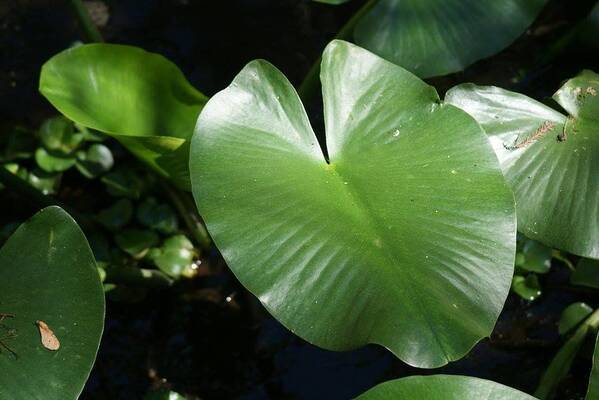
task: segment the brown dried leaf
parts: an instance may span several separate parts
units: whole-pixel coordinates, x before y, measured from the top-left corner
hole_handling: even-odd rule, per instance
[[[44,321],[39,320],[35,322],[39,329],[41,338],[42,345],[47,349],[53,351],[57,351],[60,347],[60,343],[59,341],[53,332],[49,327]]]

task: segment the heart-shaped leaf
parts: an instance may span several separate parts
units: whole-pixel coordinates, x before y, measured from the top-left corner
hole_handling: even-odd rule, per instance
[[[72,218],[58,207],[51,207],[43,210],[19,227],[0,250],[0,312],[14,315],[0,321],[0,339],[6,347],[0,347],[0,398],[16,400],[45,399],[52,400],[76,399],[81,392],[94,362],[103,328],[104,306],[104,295],[93,256],[84,235]],[[35,325],[38,320],[46,323],[60,343],[58,350],[50,351],[42,345],[39,328]]]
[[[53,57],[43,66],[40,79],[40,91],[59,111],[77,123],[109,134],[118,140],[133,153],[163,175],[169,177],[182,188],[189,188],[188,157],[190,139],[196,119],[207,98],[190,85],[178,68],[164,57],[134,47],[109,44],[90,44],[68,49]]]
[[[469,84],[454,87],[446,96],[446,101],[467,111],[483,126],[489,137],[501,164],[504,173],[516,196],[518,219],[518,229],[527,236],[550,246],[589,258],[599,258],[599,108],[599,76],[587,70],[577,77],[569,81],[553,97],[570,115],[566,116],[526,96],[495,87],[481,87]]]
[[[356,43],[405,68],[422,77],[442,75],[462,70],[477,60],[491,56],[509,45],[526,30],[540,12],[547,0],[513,0],[491,1],[469,0],[377,0],[375,4],[357,23],[354,34]]]
[[[453,375],[433,375],[431,376],[412,376],[382,383],[371,389],[357,398],[357,400],[390,400],[394,399],[409,400],[534,400],[535,398],[525,393],[489,380],[465,376]]]
[[[515,248],[515,218],[512,198],[484,132],[468,115],[452,106],[440,104],[436,91],[410,73],[358,47],[342,41],[332,41],[323,54],[322,74],[328,163],[323,154],[300,101],[290,82],[275,68],[263,60],[249,63],[228,87],[209,102],[199,118],[192,144],[190,168],[194,198],[216,244],[241,282],[254,293],[277,319],[304,339],[328,349],[347,350],[372,342],[386,346],[404,361],[417,366],[436,367],[461,357],[480,339],[490,333],[506,297],[512,277]]]

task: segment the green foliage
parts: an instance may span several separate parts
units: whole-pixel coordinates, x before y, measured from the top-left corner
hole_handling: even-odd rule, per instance
[[[585,286],[597,289],[599,289],[599,260],[583,259],[585,258],[579,260],[575,272],[571,276],[571,283],[575,285]]]
[[[40,79],[40,91],[60,112],[81,125],[101,131],[116,138],[137,157],[182,188],[189,188],[188,156],[189,143],[197,117],[207,98],[191,86],[177,67],[163,57],[134,47],[109,44],[90,44],[68,49],[53,57],[43,66]]]
[[[154,246],[158,243],[159,239],[158,235],[154,232],[150,230],[144,230],[132,228],[129,228],[115,234],[115,241],[120,248],[135,258],[141,258],[146,254],[150,247]]]
[[[533,301],[537,299],[542,294],[542,290],[536,274],[528,274],[527,276],[515,275],[512,280],[512,285],[511,287],[514,292],[524,299],[529,301]]]
[[[446,101],[459,107],[470,113],[486,131],[502,166],[503,171],[516,196],[518,220],[518,229],[527,236],[550,246],[589,258],[599,258],[599,209],[595,206],[599,201],[599,158],[595,156],[599,150],[599,135],[595,134],[599,126],[599,101],[597,95],[599,88],[599,81],[596,74],[586,71],[564,84],[553,97],[570,115],[565,115],[523,95],[494,87],[481,87],[470,84],[457,86],[447,93]]]
[[[160,248],[156,248],[151,250],[148,256],[155,264],[158,268],[171,277],[178,278],[181,276],[193,276],[195,267],[193,262],[196,255],[194,251],[194,247],[190,240],[185,235],[176,235],[166,239]]]
[[[561,315],[558,326],[558,328],[560,335],[566,334],[576,327],[590,315],[593,311],[593,309],[585,303],[581,302],[571,304],[565,308]]]
[[[535,400],[532,396],[492,381],[471,377],[455,375],[433,375],[431,376],[412,376],[382,383],[371,389],[357,398],[357,400],[388,400],[392,399],[411,400],[497,400]]]
[[[17,400],[42,399],[55,400],[76,399],[80,393],[93,365],[103,329],[104,307],[104,296],[92,253],[82,232],[70,216],[57,207],[51,207],[43,210],[19,227],[0,250],[0,290],[2,297],[0,313],[8,313],[14,316],[0,321],[0,336],[3,345],[0,349],[0,398]],[[48,324],[60,342],[60,348],[54,352],[43,347],[40,340],[40,334],[35,324],[38,319]]]
[[[378,0],[369,12],[357,22],[354,34],[356,43],[422,77],[442,75],[462,70],[477,60],[491,56],[509,45],[526,30],[540,12],[547,0],[505,0],[500,2],[473,0]]]
[[[440,105],[436,91],[405,70],[347,42],[333,41],[323,53],[322,75],[328,161],[324,157],[298,97],[287,79],[270,64],[258,60],[246,66],[229,87],[211,99],[200,116],[192,144],[190,165],[194,197],[216,245],[240,281],[255,294],[276,318],[306,340],[328,349],[345,350],[373,342],[386,346],[408,364],[432,368],[462,357],[476,342],[491,332],[509,289],[513,269],[515,245],[515,222],[512,198],[484,133],[470,117],[453,106]]]

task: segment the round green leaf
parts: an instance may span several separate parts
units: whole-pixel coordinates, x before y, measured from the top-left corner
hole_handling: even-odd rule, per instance
[[[358,397],[357,400],[431,400],[535,400],[534,397],[514,389],[489,380],[465,376],[453,375],[433,375],[431,376],[412,376],[382,383],[376,386]]]
[[[42,169],[47,172],[61,172],[67,170],[73,166],[74,166],[76,162],[76,158],[71,156],[59,156],[49,153],[45,148],[41,147],[36,150],[35,155],[35,159],[38,166]]]
[[[58,190],[60,183],[62,174],[58,173],[52,173],[44,171],[40,169],[36,168],[28,173],[27,178],[28,182],[34,187],[39,190],[44,194],[54,194]],[[19,170],[17,174],[18,174],[23,170]]]
[[[599,90],[599,76],[588,71],[566,83],[554,96],[555,100],[571,114],[567,116],[523,95],[494,87],[481,87],[470,84],[456,86],[446,95],[446,101],[467,111],[480,123],[487,133],[501,164],[504,173],[516,196],[518,219],[518,229],[527,236],[549,246],[590,258],[599,258],[599,173],[599,106],[597,94]]]
[[[410,73],[358,47],[342,41],[333,41],[324,52],[321,72],[329,162],[325,159],[296,92],[281,72],[263,60],[249,63],[228,87],[209,102],[199,118],[192,144],[190,166],[194,198],[214,241],[238,278],[284,325],[308,341],[328,349],[345,350],[373,342],[386,346],[408,364],[434,368],[463,356],[479,340],[491,332],[509,289],[515,254],[515,220],[513,199],[482,129],[466,114],[454,107],[440,104],[435,90]]]
[[[103,328],[104,306],[104,295],[92,253],[83,234],[72,218],[58,207],[50,207],[41,211],[19,228],[0,250],[0,313],[14,314],[13,318],[5,318],[0,324],[0,338],[14,333],[14,338],[1,340],[16,356],[12,355],[5,347],[0,348],[0,398],[15,400],[46,399],[51,400],[76,399],[81,392],[95,360]],[[37,320],[45,321],[61,343],[57,351],[47,350],[41,343],[39,330],[36,325]]]
[[[442,75],[462,70],[474,62],[493,55],[509,45],[526,30],[540,12],[547,0],[504,0],[500,1],[488,0],[380,0],[357,23],[354,34],[356,43],[422,77]]]
[[[87,150],[78,154],[77,159],[77,169],[86,177],[92,179],[111,169],[114,163],[114,161],[112,153],[108,147],[102,144],[92,144]]]
[[[183,235],[175,235],[165,240],[161,248],[155,250],[150,256],[158,268],[170,276],[178,278],[182,275],[189,276],[193,274],[193,261],[195,254],[193,245],[187,237]]]
[[[76,133],[72,122],[61,116],[58,117],[50,118],[43,123],[39,131],[40,139],[45,148],[51,151],[58,152],[65,154],[71,154],[79,145],[84,140],[84,135],[80,133]]]
[[[198,115],[206,101],[206,97],[192,87],[178,68],[164,57],[134,47],[109,44],[90,44],[68,49],[50,59],[42,68],[40,83],[40,91],[60,112],[79,124],[110,134],[137,156],[165,176],[171,177],[180,186],[189,188],[188,163],[188,140],[191,136]]]
[[[108,193],[116,197],[125,197],[133,199],[138,199],[142,192],[144,184],[141,177],[134,171],[129,168],[120,168],[101,177],[101,181],[105,184]]]
[[[540,297],[542,293],[542,289],[539,282],[536,274],[530,274],[525,277],[518,275],[514,276],[512,280],[512,290],[518,295],[522,298],[529,301],[533,301]]]
[[[551,267],[552,249],[536,241],[524,238],[521,242],[520,246],[521,250],[520,254],[524,258],[519,261],[517,257],[516,267],[517,266],[527,271],[543,274],[548,272]]]
[[[149,230],[143,230],[131,228],[132,229],[126,229],[116,235],[115,240],[118,246],[123,250],[135,258],[139,258],[143,257],[150,247],[155,246],[158,242],[159,239],[157,234],[153,231]]]
[[[571,304],[565,308],[560,317],[558,328],[559,334],[562,335],[566,334],[574,328],[579,324],[593,312],[593,309],[585,303],[581,302]]]
[[[137,210],[136,216],[138,221],[143,225],[165,234],[172,234],[178,229],[178,222],[176,214],[168,204],[158,203],[156,199],[152,197],[149,197],[141,203]]]
[[[131,219],[133,212],[133,206],[131,201],[127,199],[121,199],[110,207],[100,211],[97,216],[97,220],[105,227],[110,230],[116,230],[121,228],[127,224]]]

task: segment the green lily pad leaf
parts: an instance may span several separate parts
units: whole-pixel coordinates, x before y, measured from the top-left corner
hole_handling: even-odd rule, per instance
[[[393,62],[413,72],[420,77],[430,77],[460,71],[476,61],[491,56],[509,45],[526,30],[543,8],[547,0],[510,0],[482,2],[478,0],[379,0],[357,23],[354,33],[356,43]]]
[[[156,199],[151,196],[141,203],[137,210],[136,216],[138,221],[143,225],[165,234],[173,234],[178,228],[178,222],[177,217],[173,209],[168,204],[158,203]]]
[[[37,168],[27,174],[27,181],[34,187],[39,190],[44,194],[55,194],[59,187],[62,175],[59,173],[52,173],[41,170]]]
[[[96,144],[91,145],[85,152],[79,152],[77,156],[77,169],[87,178],[92,179],[110,170],[114,164],[114,161],[112,153],[108,147],[102,144]]]
[[[50,59],[42,68],[40,83],[40,91],[60,112],[81,125],[98,130],[113,136],[134,154],[164,176],[169,177],[180,187],[189,189],[188,155],[189,151],[188,141],[191,137],[197,117],[207,98],[191,86],[177,67],[162,56],[128,46],[108,44],[89,44],[66,50]]]
[[[42,169],[47,172],[61,172],[67,170],[73,166],[74,166],[76,162],[76,158],[71,156],[57,156],[49,153],[45,148],[41,147],[36,150],[35,155],[35,159],[38,166]]]
[[[581,302],[577,302],[572,304],[565,308],[560,317],[558,328],[559,334],[562,335],[566,334],[576,327],[580,323],[593,312],[593,309],[585,303]]]
[[[75,131],[73,123],[67,119],[61,116],[58,117],[50,118],[43,123],[39,131],[40,139],[45,148],[48,150],[65,154],[70,154],[75,151],[84,138],[82,134]]]
[[[583,259],[585,258],[579,260],[575,272],[572,273],[570,280],[572,284],[577,285],[589,287],[599,289],[599,260]]]
[[[143,182],[140,176],[129,168],[122,168],[111,172],[101,177],[101,181],[105,184],[108,193],[116,197],[125,197],[133,199],[137,199],[140,197],[143,190]]]
[[[588,400],[594,400],[599,399],[599,334],[595,340],[595,345],[593,357],[592,368],[591,373],[589,379],[589,383],[587,393],[585,399]]]
[[[470,84],[460,85],[450,90],[445,100],[467,111],[479,122],[488,134],[502,167],[503,171],[515,194],[518,214],[518,229],[527,236],[551,247],[589,258],[599,258],[599,173],[599,134],[599,105],[596,100],[599,89],[599,76],[588,71],[566,83],[553,97],[569,112],[567,116],[523,95],[494,87],[481,87]]]
[[[190,240],[185,235],[175,235],[165,240],[161,248],[155,250],[149,255],[159,269],[168,275],[177,278],[181,276],[190,276],[194,274],[193,262],[195,255],[194,247]]]
[[[536,274],[530,274],[525,277],[519,275],[515,275],[512,280],[512,290],[518,295],[522,298],[529,301],[533,301],[540,297],[542,293],[542,289],[539,282]]]
[[[390,400],[394,399],[409,400],[495,400],[535,400],[534,397],[514,389],[489,380],[465,376],[453,375],[434,375],[430,376],[412,376],[385,382],[376,386],[360,396],[355,400]]]
[[[149,248],[155,246],[159,240],[158,236],[154,231],[148,230],[143,230],[131,228],[132,229],[126,229],[116,234],[115,241],[120,248],[135,258],[141,258],[145,255]]]
[[[478,340],[490,334],[508,293],[514,265],[515,241],[514,201],[483,131],[469,116],[453,106],[439,105],[437,92],[409,72],[345,41],[332,41],[323,54],[322,75],[328,161],[324,157],[297,94],[283,74],[264,60],[248,63],[229,87],[210,100],[200,116],[192,142],[191,171],[194,199],[213,239],[236,276],[279,321],[304,339],[327,349],[348,350],[373,342],[384,345],[405,362],[419,367],[437,367],[464,356]]]
[[[0,398],[17,400],[42,399],[55,400],[76,399],[81,392],[93,365],[103,329],[104,307],[104,296],[93,256],[84,235],[71,217],[58,207],[50,207],[43,210],[19,227],[0,250],[0,312],[14,315],[0,320],[0,336],[5,347],[0,347]],[[57,351],[50,351],[42,345],[39,330],[35,322],[39,320],[46,323],[61,343]]]
[[[516,266],[530,272],[533,272],[543,274],[548,272],[551,267],[552,249],[536,241],[524,238],[520,244],[522,258],[516,260]]]
[[[96,218],[103,226],[110,230],[117,230],[125,226],[131,220],[133,213],[133,206],[131,201],[127,199],[121,199],[110,207],[99,212]]]

